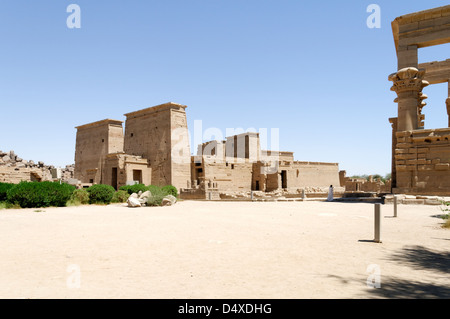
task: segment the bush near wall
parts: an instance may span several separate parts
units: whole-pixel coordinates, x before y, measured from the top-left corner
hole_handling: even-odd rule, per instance
[[[163,199],[168,195],[173,195],[174,197],[178,197],[178,193],[177,188],[171,185],[168,185],[163,187],[159,187],[154,185],[149,185],[149,189],[152,195],[148,200],[147,205],[150,206],[161,206]]]
[[[7,183],[0,183],[0,202],[2,201],[6,201],[7,199],[7,194],[8,190],[15,186],[15,184]]]
[[[162,190],[168,195],[172,195],[177,198],[178,198],[178,191],[176,187],[171,185],[167,185],[163,187],[162,186]]]
[[[89,204],[110,204],[115,192],[115,190],[112,186],[108,185],[101,184],[97,184],[88,188],[87,191],[89,194]]]
[[[7,201],[14,205],[18,205],[23,208],[38,208],[55,206],[56,207],[64,207],[74,191],[76,187],[66,184],[61,184],[58,182],[21,182],[8,190],[7,195]]]
[[[78,205],[84,205],[89,204],[89,193],[84,189],[76,189],[72,194],[68,204],[77,206]]]
[[[153,196],[150,196],[147,202],[147,205],[150,206],[161,206],[163,198],[168,194],[162,189],[163,188],[157,186],[151,185],[150,191],[152,195]]]
[[[135,185],[128,185],[120,187],[119,190],[127,191],[129,195],[133,194],[134,193],[139,193],[139,191],[145,192],[149,190],[149,189],[146,185],[142,184],[137,184]]]
[[[127,202],[128,198],[129,198],[129,194],[127,191],[123,190],[118,190],[120,191],[115,192],[111,201],[113,203],[123,203]]]

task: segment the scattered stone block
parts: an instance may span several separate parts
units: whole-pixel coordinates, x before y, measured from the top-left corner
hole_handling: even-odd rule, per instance
[[[131,196],[130,196],[127,201],[128,207],[135,208],[143,206],[141,204],[141,203],[138,198]]]
[[[176,197],[175,197],[172,195],[168,195],[164,197],[162,201],[162,206],[170,206],[174,205],[177,201]]]
[[[402,204],[409,205],[422,205],[426,202],[425,201],[424,199],[403,199],[402,202]]]
[[[427,205],[441,205],[441,201],[437,199],[425,199],[425,200],[424,204]]]

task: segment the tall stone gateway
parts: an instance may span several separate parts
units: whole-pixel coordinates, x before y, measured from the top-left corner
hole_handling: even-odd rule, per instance
[[[450,43],[450,5],[397,17],[392,23],[392,26],[398,61],[397,71],[389,76],[389,80],[393,82],[391,90],[397,93],[398,117],[389,119],[393,129],[392,148],[392,185],[394,193],[433,195],[450,195],[450,84],[449,85],[449,96],[442,104],[442,113],[446,112],[449,117],[449,127],[437,129],[426,129],[424,124],[425,116],[422,111],[427,97],[422,91],[427,85],[439,83],[450,83],[450,66],[450,60],[432,62],[419,64],[418,57],[418,48]]]
[[[76,140],[75,163],[75,168],[74,177],[84,183],[102,183],[102,170],[106,156],[112,153],[123,152],[123,132],[122,121],[108,119],[100,121],[76,127],[77,131]]]
[[[151,170],[151,178],[152,184],[160,186],[169,185],[173,185],[179,189],[188,187],[191,179],[191,158],[186,115],[185,110],[187,106],[170,102],[164,104],[125,114],[126,118],[124,145],[124,150],[126,154],[137,155],[148,160]]]

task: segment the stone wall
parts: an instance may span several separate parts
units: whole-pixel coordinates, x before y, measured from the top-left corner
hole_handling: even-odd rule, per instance
[[[313,187],[325,188],[326,190],[331,184],[335,187],[340,187],[339,172],[339,167],[337,163],[304,162],[296,161],[278,161],[278,168],[272,163],[255,163],[253,171],[253,183],[252,190],[273,191],[279,189],[285,189],[291,191]]]
[[[450,43],[450,5],[447,5],[398,17],[392,23],[392,27],[397,57],[397,72],[389,75],[388,79],[393,82],[392,90],[398,95],[394,102],[398,104],[397,117],[389,119],[392,125],[392,181],[394,193],[426,195],[450,195],[450,128],[434,129],[424,129],[425,114],[423,112],[427,96],[422,90],[431,84],[448,82],[448,97],[442,101],[442,114],[447,109],[448,123],[450,127],[450,60],[418,63],[418,50],[425,47]]]
[[[242,163],[235,162],[233,158],[229,158],[230,162],[224,162],[220,159],[214,157],[206,156],[201,157],[196,156],[192,163],[192,168],[193,180],[195,184],[199,185],[204,182],[206,186],[211,183],[217,184],[218,190],[222,192],[233,191],[246,191],[251,190],[252,182],[253,163],[246,162]]]
[[[157,106],[126,114],[125,135],[124,149],[125,153],[140,156],[148,160],[151,167],[151,180],[154,185],[162,186],[167,185],[172,185],[178,188],[185,188],[191,179],[190,172],[191,155],[187,131],[187,124],[185,110],[186,106],[175,103],[165,103]]]
[[[122,186],[135,183],[148,185],[152,184],[151,179],[151,167],[149,167],[147,160],[140,157],[121,153],[116,153],[107,155],[104,162],[102,174],[102,184],[107,184],[112,186],[117,190]]]
[[[391,193],[391,180],[384,182],[380,180],[375,180],[371,181],[363,178],[359,179],[350,178],[346,178],[345,185],[345,192],[360,192],[383,193]]]
[[[105,158],[108,154],[123,151],[123,134],[122,121],[108,120],[110,119],[79,126],[77,128],[75,160],[75,178],[81,181],[81,183],[102,183],[102,168]]]
[[[397,176],[397,186],[393,191],[398,194],[446,195],[450,194],[450,128],[444,128],[442,129],[432,129],[412,131],[397,132],[397,143],[395,153]]]
[[[372,177],[374,176],[369,176],[368,179],[364,178],[356,178],[346,177],[346,171],[340,171],[339,173],[341,185],[345,187],[345,192],[359,192],[382,193],[392,193],[392,180],[390,179],[383,182],[382,180]]]
[[[52,172],[55,168],[54,166],[46,165],[42,162],[37,162],[24,160],[16,155],[14,151],[6,152],[0,151],[0,182],[5,183],[12,183],[16,184],[22,181],[53,181]],[[62,181],[66,182],[73,178],[74,172],[74,165],[67,165],[66,167],[61,169],[61,177]]]

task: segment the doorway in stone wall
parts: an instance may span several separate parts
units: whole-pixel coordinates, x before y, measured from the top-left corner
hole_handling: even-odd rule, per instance
[[[285,189],[287,188],[287,172],[286,170],[282,170],[281,172],[281,176],[282,188]]]
[[[139,183],[137,184],[142,184],[142,170],[133,170],[133,181]]]
[[[118,169],[116,168],[112,168],[112,175],[111,186],[113,186],[117,191],[118,187],[118,183],[117,185],[118,180],[117,175],[118,177]]]

